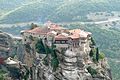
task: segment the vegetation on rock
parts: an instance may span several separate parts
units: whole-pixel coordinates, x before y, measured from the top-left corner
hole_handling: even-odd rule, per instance
[[[39,26],[35,25],[37,24],[32,23],[31,26],[30,30],[31,28],[31,30]]]
[[[96,69],[93,69],[90,65],[87,69],[89,73],[93,76],[97,74],[97,73]]]
[[[4,74],[5,76],[6,73],[7,72],[1,69],[0,70],[0,80],[5,80]]]
[[[26,43],[25,46],[26,51],[29,53],[30,53],[31,48],[29,43]]]
[[[54,46],[53,42],[51,47],[49,47],[45,44],[43,42],[41,38],[39,41],[38,39],[38,41],[35,46],[36,46],[36,48],[37,52],[43,54],[41,53],[46,54],[46,58],[45,56],[43,63],[44,61],[45,66],[46,65],[50,64],[47,62],[49,62],[47,58],[48,58],[48,54],[51,54],[51,59],[52,57],[51,62],[51,66],[53,67],[53,71],[57,71],[56,70],[59,64],[59,61],[57,57],[57,52],[58,52],[55,45]]]
[[[99,57],[99,59],[104,59],[105,58],[105,54],[102,52],[100,52]]]
[[[99,50],[100,49],[96,48],[96,60],[98,63],[99,59]]]
[[[93,57],[94,53],[93,49],[92,48],[89,54],[90,57]]]
[[[8,67],[8,71],[10,72],[10,76],[14,79],[20,79],[21,75],[20,77],[20,69],[15,67]]]
[[[95,46],[96,44],[92,36],[91,38],[91,46]]]
[[[39,39],[35,45],[36,50],[37,52],[42,54],[46,54],[45,48],[43,43],[42,39]]]

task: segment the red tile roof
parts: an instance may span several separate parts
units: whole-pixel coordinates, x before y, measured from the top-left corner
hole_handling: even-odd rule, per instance
[[[50,24],[52,25],[48,26],[51,30],[59,30],[66,29],[56,24]]]
[[[56,35],[57,33],[56,29],[57,30],[64,30],[66,29],[56,24],[49,22],[49,24],[46,24],[46,26],[42,28],[38,27],[31,30],[25,30],[24,32],[32,33],[40,35],[44,35],[55,34]],[[69,38],[75,39],[79,39],[80,37],[84,38],[82,37],[86,38],[89,34],[90,35],[92,34],[90,32],[86,32],[82,30],[78,29],[74,29],[72,30],[67,30],[69,31],[65,34],[69,34],[67,35],[63,35],[62,33],[56,36],[55,35],[55,39],[58,40],[67,40]],[[52,31],[53,31],[53,32],[52,33]],[[56,31],[56,32],[55,33],[55,31]]]
[[[70,35],[69,38],[75,39],[79,39],[80,37],[80,35],[78,34],[72,34],[74,35]]]
[[[86,38],[87,36],[92,34],[93,33],[82,31],[84,30],[76,29],[72,29],[74,30],[69,30],[70,34],[71,32],[75,38],[76,37],[79,35],[81,35],[79,37],[81,37],[84,38],[82,37]],[[75,35],[76,34],[78,35]]]
[[[38,27],[31,30],[25,30],[24,32],[32,33],[39,34],[46,34],[51,31],[58,30],[66,29],[58,25],[54,24],[50,24],[49,26],[46,26],[42,28]]]
[[[66,29],[56,24],[51,22],[52,21],[47,21],[49,22],[45,23],[46,26],[52,30],[57,30]]]
[[[55,35],[58,33],[54,31],[51,31],[46,34],[48,35],[52,35],[50,34]]]
[[[68,40],[68,37],[64,35],[60,34],[56,36],[55,35],[55,40]]]
[[[37,34],[47,34],[50,30],[44,27],[45,28],[36,27],[38,28],[33,28],[35,29],[25,31],[25,32]]]
[[[78,34],[82,31],[79,29],[72,29],[74,30],[69,30],[69,31],[72,35],[69,36],[70,38],[75,39],[79,39],[80,38],[80,34]]]
[[[69,30],[69,32],[75,34],[73,33],[78,34],[82,31],[79,29],[72,29],[74,30]]]

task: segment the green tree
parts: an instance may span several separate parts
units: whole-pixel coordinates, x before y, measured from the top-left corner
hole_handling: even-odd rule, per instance
[[[105,58],[105,54],[102,52],[100,52],[99,57],[99,59],[104,59]]]
[[[93,49],[92,48],[89,54],[90,57],[93,57],[94,53]]]
[[[44,44],[41,38],[39,41],[38,39],[38,41],[35,46],[36,46],[36,49],[38,53],[42,53],[46,54],[46,56],[43,60],[45,61],[43,61],[45,65],[50,65],[48,64],[49,60],[48,62],[49,58],[48,60],[48,54],[51,54],[51,59],[52,57],[51,62],[51,66],[53,67],[53,71],[57,71],[56,70],[59,64],[59,61],[57,57],[57,52],[59,52],[56,48],[56,47],[52,42],[52,46],[50,47],[46,45],[48,44]]]
[[[94,63],[97,63],[96,56],[97,55],[93,55],[93,58],[92,59]]]
[[[99,50],[100,49],[96,48],[96,60],[98,63],[99,59]]]
[[[57,57],[57,51],[59,50],[57,50],[55,45],[52,43],[51,50],[51,58],[52,56],[51,65],[53,67],[53,71],[57,71],[56,70],[59,65],[59,61]]]
[[[57,58],[52,58],[51,63],[52,68],[53,66],[53,71],[57,71],[56,70],[59,64],[59,62]]]
[[[5,80],[3,75],[0,75],[0,80]]]
[[[8,73],[7,72],[1,69],[0,70],[0,80],[5,80],[4,74]]]
[[[36,50],[38,53],[42,53],[45,54],[46,53],[44,45],[42,39],[40,39],[40,41],[39,39],[35,45]]]
[[[92,36],[91,39],[92,44],[91,45],[95,46],[96,44]]]
[[[32,22],[30,30],[31,29],[35,29],[33,28],[39,27],[35,24],[33,23]]]
[[[13,79],[17,80],[15,79],[20,79],[21,75],[20,77],[20,69],[15,67],[8,67],[8,71],[10,72],[10,75]]]
[[[97,71],[90,66],[87,68],[88,71],[92,76],[97,74]]]

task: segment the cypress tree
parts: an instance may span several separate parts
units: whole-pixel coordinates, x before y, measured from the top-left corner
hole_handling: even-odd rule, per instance
[[[90,57],[93,57],[94,53],[92,49],[91,50],[89,54]]]
[[[91,37],[92,46],[93,44],[95,47],[96,44],[93,38]]]
[[[100,49],[96,48],[96,60],[98,63],[99,59],[99,50]]]
[[[59,65],[59,59],[58,61],[56,50],[57,52],[56,47],[52,42],[51,51],[51,57],[52,55],[51,64],[52,68],[53,66],[53,71],[57,71],[56,70]]]
[[[40,40],[38,40],[35,46],[36,49],[38,53],[41,53],[46,54],[45,47],[41,38]]]

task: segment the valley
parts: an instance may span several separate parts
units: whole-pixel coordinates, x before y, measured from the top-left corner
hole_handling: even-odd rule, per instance
[[[31,27],[31,23],[40,24],[38,25],[43,25],[44,22],[51,21],[63,26],[66,28],[70,29],[79,28],[88,31],[92,32],[98,47],[100,48],[100,51],[104,52],[107,58],[111,68],[113,77],[113,80],[119,80],[120,78],[119,74],[120,74],[119,69],[120,71],[120,59],[119,61],[120,55],[120,19],[119,14],[120,16],[119,10],[120,12],[120,5],[119,7],[120,1],[118,0],[73,0],[53,0],[53,2],[50,1],[52,0],[18,0],[18,2],[15,1],[17,0],[12,0],[14,1],[10,3],[6,3],[3,1],[9,1],[7,0],[1,0],[0,3],[0,12],[1,10],[0,17],[0,30],[7,32],[16,36],[20,36],[20,31],[30,29]]]

